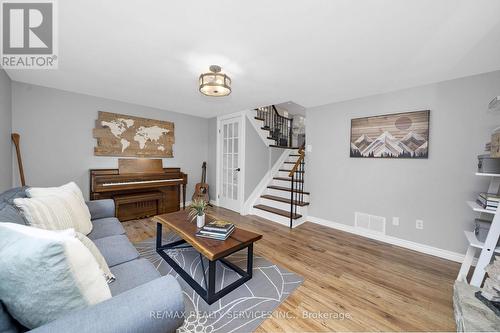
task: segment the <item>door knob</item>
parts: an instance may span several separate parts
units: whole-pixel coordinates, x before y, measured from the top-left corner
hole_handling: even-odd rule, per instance
[[[238,171],[238,172],[242,169],[238,168],[233,171]]]

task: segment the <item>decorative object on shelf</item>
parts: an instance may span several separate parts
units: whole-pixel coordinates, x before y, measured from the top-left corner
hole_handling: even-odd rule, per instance
[[[428,158],[428,152],[430,110],[411,112],[352,119],[351,122],[350,157],[387,158]]]
[[[202,199],[196,199],[194,200],[193,200],[189,208],[189,212],[188,216],[190,217],[191,221],[195,219],[196,217],[196,223],[198,228],[202,228],[205,224],[205,211],[209,203]]]
[[[478,172],[480,173],[484,173],[499,174],[500,172],[500,159],[494,158],[493,158],[488,154],[484,154],[482,155],[478,155]]]
[[[210,72],[204,73],[200,75],[199,80],[199,91],[204,95],[212,97],[220,97],[227,96],[232,92],[231,86],[232,82],[230,77],[224,73],[221,72],[221,67],[217,65],[211,65],[209,68]]]
[[[486,193],[480,193],[478,197],[477,201],[484,209],[491,210],[494,212],[496,211],[499,205],[500,200],[500,196],[494,194]]]
[[[491,138],[491,142],[489,144],[489,150],[486,151],[490,151],[490,156],[493,158],[500,158],[500,128],[498,128],[493,131]]]
[[[496,96],[491,102],[490,100],[489,106],[489,110],[491,111],[495,111],[500,110],[500,96]]]
[[[100,111],[99,111],[95,129],[93,131],[94,138],[97,139],[97,145],[94,149],[94,155],[99,156],[121,156],[173,158],[173,144],[175,143],[174,128],[174,123],[166,121],[156,120]]]
[[[478,218],[476,219],[475,220],[475,224],[474,233],[478,241],[484,243],[486,240],[492,222],[491,220],[487,220],[483,218]],[[498,246],[500,245],[500,239],[497,243],[497,247]]]

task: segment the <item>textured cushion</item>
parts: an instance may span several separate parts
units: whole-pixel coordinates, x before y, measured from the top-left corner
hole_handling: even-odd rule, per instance
[[[98,200],[94,200],[86,202],[88,208],[91,214],[91,220],[111,217],[115,217],[115,205],[113,199],[100,199]]]
[[[20,224],[25,225],[27,224],[27,222],[23,217],[20,211],[14,206],[10,204],[4,203],[0,203],[0,222],[8,222]]]
[[[18,198],[14,199],[14,203],[21,211],[28,224],[35,227],[51,230],[62,230],[72,228],[86,235],[90,233],[92,229],[92,224],[90,220],[90,214],[84,210],[78,198],[74,193],[67,192],[62,195],[54,195],[42,196],[34,198]]]
[[[12,316],[20,323],[28,328],[35,328],[58,318],[71,311],[82,309],[90,305],[98,303],[111,297],[110,290],[96,261],[90,252],[77,238],[73,229],[61,231],[52,231],[9,223],[0,223],[0,298]]]
[[[86,204],[82,193],[80,189],[74,182],[70,182],[70,183],[63,185],[59,187],[49,187],[45,188],[39,187],[31,187],[26,190],[26,195],[31,198],[43,197],[50,195],[64,195],[68,192],[74,194],[78,199],[80,205],[83,212],[84,210],[88,216],[89,220],[91,217],[89,210]]]
[[[28,187],[16,187],[18,188],[13,188],[0,194],[0,202],[12,202],[13,199],[18,198],[26,198],[27,196],[25,192],[26,188]]]
[[[89,238],[82,234],[76,231],[76,236],[87,248],[92,254],[96,260],[100,268],[103,273],[106,280],[109,284],[115,280],[115,276],[112,274],[106,261],[99,250],[95,245]]]
[[[120,222],[117,218],[111,217],[109,218],[105,218],[94,220],[92,220],[93,228],[90,234],[86,235],[91,239],[94,240],[110,236],[121,235],[125,234],[125,230]]]
[[[109,285],[112,295],[115,296],[121,293],[153,280],[161,276],[159,272],[155,268],[147,259],[137,259],[115,266],[111,268],[112,273],[116,276],[116,280]]]
[[[14,319],[9,315],[2,302],[0,300],[0,332],[3,333],[16,333],[19,331],[16,326]]]
[[[133,260],[139,257],[139,254],[135,248],[128,239],[125,235],[118,235],[116,236],[111,236],[94,240],[94,243],[100,251],[106,260],[110,268],[111,267],[126,262]]]

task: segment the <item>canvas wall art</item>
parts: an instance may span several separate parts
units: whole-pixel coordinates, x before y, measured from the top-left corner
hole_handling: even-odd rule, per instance
[[[429,128],[430,110],[411,112],[352,119],[351,123],[350,156],[362,158],[427,158],[429,146]]]

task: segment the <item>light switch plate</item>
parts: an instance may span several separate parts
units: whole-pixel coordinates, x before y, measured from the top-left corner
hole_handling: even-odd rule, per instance
[[[399,226],[399,217],[393,217],[392,222],[393,225],[395,226]]]

